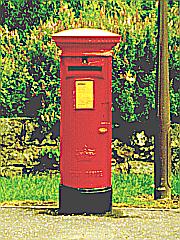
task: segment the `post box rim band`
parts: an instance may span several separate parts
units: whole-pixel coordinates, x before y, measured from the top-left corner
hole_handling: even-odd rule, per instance
[[[95,193],[100,192],[98,193],[102,192],[100,193],[104,192],[107,192],[111,190],[112,190],[112,186],[105,187],[101,188],[76,188],[68,186],[66,186],[62,184],[60,184],[60,187],[63,186],[69,189],[74,189],[82,192],[83,193]]]
[[[63,53],[65,52],[63,50],[60,55],[62,56],[60,57],[83,57],[81,56],[98,57],[96,56],[101,57],[112,57],[114,53],[114,51],[113,50],[107,51],[109,50],[97,51],[91,52],[93,51],[86,52],[88,51],[84,52],[83,53],[83,49],[80,53],[78,51],[78,55],[76,51],[73,52],[72,50],[68,52]]]

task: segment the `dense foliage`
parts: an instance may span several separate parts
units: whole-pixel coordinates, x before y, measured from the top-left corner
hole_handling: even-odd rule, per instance
[[[148,116],[149,111],[155,108],[156,55],[157,35],[157,3],[155,0],[149,1],[140,0],[136,1],[132,0],[116,1],[108,0],[104,1],[80,0],[76,1],[66,0],[57,1],[29,0],[3,0],[1,3],[2,14],[0,30],[1,39],[0,64],[1,68],[0,85],[1,92],[0,99],[0,106],[1,116],[21,116],[25,115],[34,116],[42,116],[42,120],[50,127],[59,117],[59,90],[60,86],[59,81],[59,51],[51,39],[52,33],[71,28],[83,27],[98,28],[106,29],[122,35],[122,41],[115,49],[113,64],[113,88],[114,108],[119,109],[122,117],[127,121],[136,121]],[[177,86],[178,74],[178,36],[177,32],[178,28],[178,3],[175,1],[169,1],[169,50],[170,56],[169,60],[170,70],[171,104],[171,114],[177,116],[178,114],[178,103],[179,95]],[[26,109],[32,105],[37,105],[37,100],[41,104],[33,114]]]

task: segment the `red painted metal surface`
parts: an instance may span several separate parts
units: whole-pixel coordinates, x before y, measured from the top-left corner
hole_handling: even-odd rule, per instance
[[[61,150],[60,161],[61,184],[71,187],[78,188],[101,188],[111,186],[111,151],[112,129],[112,115],[111,111],[112,95],[111,91],[112,67],[112,54],[111,49],[120,39],[119,35],[100,30],[85,29],[76,29],[62,32],[54,35],[53,38],[57,45],[61,47],[62,53],[60,66],[61,72],[61,107],[60,152]]]

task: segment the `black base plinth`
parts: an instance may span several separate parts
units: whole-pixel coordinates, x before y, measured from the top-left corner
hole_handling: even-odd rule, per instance
[[[91,214],[103,214],[107,212],[111,212],[112,208],[112,189],[111,187],[96,189],[79,189],[69,187],[62,185],[60,185],[59,195],[60,197],[59,202],[60,204],[59,209],[59,213],[66,214],[84,214],[82,213]]]

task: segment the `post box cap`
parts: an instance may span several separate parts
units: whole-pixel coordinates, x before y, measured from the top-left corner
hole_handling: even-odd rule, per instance
[[[88,37],[92,36],[91,37],[95,36],[93,37],[119,37],[119,35],[108,31],[106,30],[97,29],[87,28],[77,28],[79,29],[74,29],[66,30],[53,34],[53,37],[59,37],[57,36],[62,37],[84,37],[88,36]]]
[[[94,51],[98,52],[100,51],[107,52],[111,50],[113,46],[114,46],[120,41],[121,37],[120,35],[105,30],[88,28],[77,28],[79,29],[74,29],[66,30],[56,33],[52,35],[52,38],[56,43],[62,50],[64,53],[64,55],[74,55],[81,54],[79,55],[91,54],[93,50]]]
[[[119,42],[120,38],[120,35],[104,30],[99,29],[83,28],[77,28],[79,29],[74,29],[66,30],[53,34],[52,37],[55,42],[59,42],[63,43],[67,42],[76,43],[90,43],[90,42],[94,43],[101,42],[101,43],[106,42],[112,42],[116,43]]]

